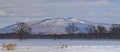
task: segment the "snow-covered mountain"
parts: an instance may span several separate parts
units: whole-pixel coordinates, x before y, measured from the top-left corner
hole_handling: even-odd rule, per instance
[[[83,20],[79,18],[75,18],[71,17],[72,18],[59,18],[47,19],[34,21],[24,22],[28,24],[29,24],[32,29],[32,33],[39,34],[39,33],[50,34],[66,34],[67,33],[65,28],[71,23],[74,23],[76,27],[80,28],[79,29],[79,32],[87,32],[88,31],[88,27],[91,26],[96,26],[101,25],[106,27],[107,29],[110,25],[109,24],[101,23],[90,22],[85,20]],[[12,24],[12,25],[5,27],[1,29],[0,28],[0,33],[6,33],[13,32],[14,27],[15,29],[16,24]]]

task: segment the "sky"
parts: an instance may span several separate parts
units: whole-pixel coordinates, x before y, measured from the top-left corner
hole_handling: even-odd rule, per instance
[[[0,0],[0,28],[2,28],[11,24],[13,24],[19,21],[31,21],[43,19],[52,18],[65,18],[74,17],[86,20],[93,22],[108,23],[113,24],[111,23],[115,23],[120,24],[120,0]]]

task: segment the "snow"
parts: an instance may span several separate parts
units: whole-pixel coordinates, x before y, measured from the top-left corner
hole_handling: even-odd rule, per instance
[[[88,47],[84,46],[73,46],[69,48],[65,48],[55,47],[35,47],[31,46],[33,47],[21,47],[15,50],[9,51],[8,52],[119,52],[120,50],[119,46],[118,48],[114,47],[109,47],[111,46],[107,47],[100,47],[92,46]],[[0,51],[2,52],[6,52],[7,51]],[[28,50],[28,48],[29,48],[29,49]]]
[[[71,18],[72,21],[77,22],[84,23],[82,24],[87,23],[85,21],[78,18]]]
[[[75,23],[75,24],[80,30],[78,31],[83,32],[88,32],[88,29],[86,28],[89,28],[89,25],[95,26],[100,25],[104,26],[108,29],[110,25],[102,23],[95,23],[80,19],[81,18],[77,18],[71,17],[73,18],[56,18],[48,19],[40,20],[25,22],[28,24],[29,24],[32,29],[32,33],[39,34],[41,32],[45,34],[66,34],[65,27],[67,27],[69,23]],[[8,26],[4,28],[0,29],[0,33],[6,33],[13,32],[13,30],[16,25],[17,24],[13,24],[13,25]]]
[[[8,50],[1,50],[1,46],[0,48],[0,52],[120,52],[120,41],[118,40],[75,40],[61,39],[57,40],[59,39],[55,40],[51,39],[30,39],[21,41],[16,39],[8,39],[10,40],[5,39],[1,39],[0,41],[0,45],[4,44],[2,43],[7,43],[5,44],[10,43],[16,43],[17,45],[16,49],[14,50],[6,51]],[[61,48],[61,45],[64,44],[68,45],[68,48]]]

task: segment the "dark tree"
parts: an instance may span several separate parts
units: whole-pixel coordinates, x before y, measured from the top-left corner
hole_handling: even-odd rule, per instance
[[[66,26],[66,31],[69,36],[70,39],[72,39],[76,37],[77,32],[79,29],[80,28],[76,27],[74,23],[69,23],[67,27]]]
[[[106,33],[107,33],[107,31],[105,27],[103,26],[99,26],[101,25],[97,26],[97,33],[101,34]]]
[[[120,25],[116,24],[112,24],[111,29],[110,27],[110,32],[114,34],[119,34],[120,32]]]
[[[66,26],[66,31],[70,39],[72,39],[76,37],[77,32],[79,29],[80,28],[76,27],[74,23],[69,23],[67,27]]]
[[[69,34],[75,34],[79,29],[80,28],[76,27],[74,23],[69,23],[67,27],[66,28],[66,32]]]
[[[116,39],[120,39],[120,25],[118,24],[112,24],[109,32],[111,35],[112,33],[112,37]]]
[[[31,30],[32,30],[30,26],[27,24],[23,22],[18,22],[15,28],[14,29],[15,33],[17,34],[19,39],[22,40],[26,38],[27,36],[31,34]]]
[[[92,33],[97,33],[97,30],[95,26],[89,25],[88,30],[88,31],[91,35],[91,33],[94,34]]]

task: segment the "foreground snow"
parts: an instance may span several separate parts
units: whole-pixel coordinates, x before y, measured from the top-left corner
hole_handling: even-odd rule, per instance
[[[120,41],[117,41],[113,40],[115,41],[109,40],[59,40],[45,39],[33,39],[31,40],[26,40],[22,41],[16,40],[0,40],[0,45],[2,45],[4,43],[16,43],[17,45],[16,49],[14,50],[9,51],[3,50],[2,51],[0,46],[0,52],[120,52]],[[63,44],[67,44],[68,46],[68,48],[61,48],[62,43]]]
[[[120,47],[108,46],[71,46],[67,48],[61,48],[58,46],[47,47],[45,46],[46,47],[40,46],[28,46],[26,47],[20,47],[15,49],[17,50],[8,51],[4,50],[0,50],[0,52],[120,52]]]

